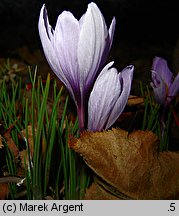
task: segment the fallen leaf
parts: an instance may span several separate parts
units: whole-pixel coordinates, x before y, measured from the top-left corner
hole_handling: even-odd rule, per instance
[[[3,136],[6,140],[7,145],[9,150],[13,153],[15,159],[16,158],[17,158],[19,154],[19,151],[13,139],[12,140],[11,132],[10,134],[11,130],[6,130],[3,134]]]
[[[119,198],[113,195],[107,191],[105,190],[101,187],[99,185],[97,182],[95,182],[89,187],[90,188],[86,190],[85,197],[84,199],[87,200],[115,200],[119,199]]]
[[[28,167],[29,163],[28,160],[29,162],[28,157],[28,155],[27,150],[23,150],[19,152],[19,155],[21,163],[21,167],[22,169],[26,169]]]
[[[30,126],[29,124],[27,127],[27,132],[26,129],[22,130],[21,133],[23,136],[24,137],[27,139],[30,151],[31,156],[33,156],[34,150],[33,134],[33,133],[31,124]],[[28,134],[28,139],[27,136],[26,131]],[[36,134],[36,129],[35,132]]]
[[[93,170],[96,177],[95,184],[96,184],[95,188],[102,190],[105,194],[108,193],[109,197],[121,199],[175,199],[179,198],[179,152],[159,152],[158,150],[159,144],[158,137],[150,131],[136,131],[130,134],[124,130],[118,129],[112,129],[112,130],[101,132],[86,132],[82,133],[80,138],[72,140],[69,142],[70,147],[83,156],[84,160],[89,167]],[[98,197],[94,196],[96,200]],[[98,199],[101,199],[100,195]]]
[[[0,148],[1,150],[4,146],[2,142],[2,136],[0,134]]]
[[[127,102],[127,105],[132,106],[140,105],[140,106],[144,105],[144,98],[139,96],[130,95]]]
[[[7,198],[9,194],[9,189],[8,184],[4,183],[0,183],[0,200],[4,200],[7,199]]]
[[[21,131],[21,135],[25,138],[27,139],[30,151],[30,157],[33,158],[34,150],[33,134],[32,126],[30,125],[28,125],[27,130],[25,129]],[[24,161],[26,161],[26,165],[30,164],[29,163],[28,153],[27,150],[22,150],[24,151],[21,151],[19,155],[21,159],[22,168],[26,168],[25,167]],[[46,144],[44,139],[42,137],[42,156],[45,156],[46,148]],[[35,136],[37,133],[36,128],[35,130]],[[27,137],[26,131],[29,134],[28,135],[28,139]]]

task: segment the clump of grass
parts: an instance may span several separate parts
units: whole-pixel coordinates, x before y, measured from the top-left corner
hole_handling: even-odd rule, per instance
[[[68,105],[68,97],[64,97],[63,88],[58,89],[55,81],[51,82],[49,73],[45,82],[37,74],[37,67],[34,69],[29,67],[30,88],[25,88],[20,78],[17,82],[11,82],[10,89],[5,80],[2,81],[0,87],[0,122],[1,124],[0,133],[4,147],[4,163],[0,170],[4,178],[0,177],[0,182],[9,183],[9,188],[10,194],[9,199],[66,199],[83,199],[86,190],[90,183],[90,174],[88,169],[79,155],[69,148],[68,144],[70,136],[77,137],[79,136],[78,118],[74,121],[69,118]],[[148,86],[144,88],[141,83],[141,92],[144,99],[144,115],[141,130],[150,130],[157,134],[160,139],[160,151],[168,150],[169,136],[169,130],[172,118],[171,109],[166,116],[165,127],[162,128],[160,117],[162,107],[156,103]],[[19,153],[15,155],[9,144],[9,140],[3,135],[7,133],[11,140],[18,150]],[[51,100],[51,109],[49,109],[49,97]],[[25,152],[22,157],[20,153]]]
[[[150,130],[157,134],[159,138],[160,142],[159,149],[160,151],[164,151],[168,150],[169,146],[169,131],[172,119],[172,111],[170,110],[166,113],[165,120],[165,122],[162,122],[161,115],[162,115],[164,111],[162,106],[156,103],[153,95],[150,90],[148,86],[145,87],[145,89],[142,85],[142,83],[140,83],[140,85],[141,93],[144,99],[144,114],[142,126],[141,130]]]
[[[29,67],[29,74],[31,82],[31,90],[23,89],[21,80],[17,83],[12,82],[10,94],[7,90],[5,81],[2,81],[0,99],[0,119],[3,125],[5,131],[9,130],[13,141],[19,150],[20,153],[23,149],[28,153],[22,158],[15,158],[8,145],[8,140],[2,139],[6,150],[5,153],[6,162],[3,166],[2,171],[12,177],[18,176],[18,167],[22,168],[20,164],[25,164],[22,175],[19,179],[25,179],[20,187],[15,183],[10,183],[10,199],[17,199],[22,193],[25,199],[45,199],[49,197],[53,199],[83,199],[85,190],[89,185],[90,179],[89,173],[85,165],[79,156],[72,150],[68,147],[69,136],[78,137],[78,119],[74,122],[68,118],[68,97],[66,97],[64,101],[63,88],[57,91],[57,85],[55,81],[52,83],[50,79],[50,75],[48,75],[45,84],[40,77],[37,77],[37,68],[33,69]],[[53,98],[52,108],[49,112],[48,105],[48,101],[49,97]],[[62,113],[59,118],[59,110],[61,109]],[[52,90],[52,95],[50,95],[50,87]],[[28,128],[32,128],[30,134]],[[21,132],[25,129],[25,135]]]

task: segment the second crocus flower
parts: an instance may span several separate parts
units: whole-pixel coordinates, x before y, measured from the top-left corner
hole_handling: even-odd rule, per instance
[[[169,68],[166,60],[160,57],[156,57],[153,59],[152,70],[152,80],[151,85],[153,89],[156,102],[164,106],[170,103],[179,91],[179,73],[175,78],[175,80],[172,73]]]
[[[88,130],[93,131],[100,131],[104,129],[108,129],[117,119],[122,112],[127,102],[131,88],[131,85],[133,77],[134,66],[128,66],[119,73],[116,68],[112,67],[113,63],[114,62],[110,62],[110,63],[106,65],[98,77],[95,83],[89,99],[88,106]]]

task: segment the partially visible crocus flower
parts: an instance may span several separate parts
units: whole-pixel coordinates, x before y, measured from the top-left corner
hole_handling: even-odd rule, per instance
[[[109,62],[104,68],[98,77],[95,83],[89,99],[88,106],[88,130],[93,131],[100,131],[104,129],[108,129],[117,119],[122,112],[127,102],[129,94],[131,89],[131,85],[133,77],[134,66],[131,65],[122,70],[122,72],[118,73],[117,69],[112,67],[113,62]]]
[[[160,57],[156,57],[153,59],[152,72],[152,80],[151,85],[153,89],[155,98],[157,103],[158,103],[165,106],[165,105],[169,104],[179,91],[179,74],[174,78],[172,73],[169,68],[166,60]]]
[[[88,100],[88,97],[95,80],[103,66],[106,60],[112,44],[115,27],[115,19],[114,17],[108,30],[103,16],[96,4],[92,2],[88,6],[86,13],[78,20],[73,15],[73,14],[67,11],[62,12],[59,16],[56,23],[55,29],[53,29],[49,23],[48,17],[45,5],[42,6],[39,19],[39,33],[43,49],[47,60],[52,70],[63,83],[69,91],[77,107],[80,128],[83,129],[84,125],[85,107]]]

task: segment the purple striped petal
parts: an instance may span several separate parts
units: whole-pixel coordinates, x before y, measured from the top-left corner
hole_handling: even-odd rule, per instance
[[[53,71],[57,76],[64,84],[68,89],[70,92],[72,97],[75,99],[74,93],[72,88],[68,80],[64,74],[61,67],[59,63],[59,59],[57,53],[56,55],[54,40],[54,31],[49,23],[47,11],[44,4],[41,9],[40,14],[38,26],[39,32],[39,34],[44,52],[46,59],[50,66]]]
[[[179,93],[179,72],[175,78],[174,82],[172,84],[169,89],[167,100],[170,102],[173,98],[174,97]]]
[[[150,83],[152,88],[153,88],[153,90],[156,102],[160,104],[164,105],[166,101],[167,91],[168,88],[166,84],[162,78],[159,74],[160,73],[158,73],[154,71],[152,71],[152,81],[154,81]]]
[[[59,15],[56,25],[54,33],[54,46],[56,53],[58,57],[59,63],[62,69],[65,76],[73,88],[75,90],[79,89],[79,71],[77,55],[77,51],[79,36],[80,28],[78,20],[69,12],[64,11],[61,15]]]
[[[114,62],[110,62],[112,63],[107,64],[102,71],[98,77],[94,85],[92,92],[91,92],[88,104],[88,130],[95,131],[100,131],[105,128],[104,127],[115,103],[121,91],[121,87],[120,82],[117,71],[115,68],[110,68]]]
[[[84,15],[80,21],[81,28],[80,32],[78,48],[78,59],[79,67],[80,79],[81,89],[87,88],[91,87],[98,72],[106,47],[106,41],[109,36],[109,35],[105,21],[103,16],[99,9],[95,3],[89,3],[87,11],[85,15]],[[113,29],[112,31],[111,29],[111,35],[112,33]]]
[[[102,129],[106,129],[110,127],[114,123],[121,113],[126,105],[130,90],[131,86],[131,83],[133,75],[133,66],[129,66],[120,73],[118,73],[117,69],[110,67],[114,64],[111,62],[106,65],[98,77],[95,83],[89,99],[88,106],[88,130],[95,131],[101,131]]]
[[[160,57],[155,57],[153,61],[152,70],[159,74],[159,75],[162,79],[164,83],[165,82],[168,87],[170,87],[170,86],[173,81],[173,75],[169,68],[166,60]]]
[[[122,91],[116,102],[108,119],[108,121],[105,127],[105,129],[109,128],[117,119],[120,115],[124,109],[126,105],[131,89],[132,80],[133,78],[134,66],[130,65],[131,66],[127,66],[125,69],[124,68],[120,74],[120,80],[122,88]]]
[[[109,42],[110,40],[109,45],[109,51],[112,45],[114,34],[116,23],[116,21],[115,16],[112,20],[109,30]]]
[[[40,12],[39,23],[38,22],[39,33],[42,44],[43,49],[47,60],[53,71],[57,72],[58,70],[59,72],[60,67],[58,63],[58,59],[54,50],[53,43],[53,32],[54,32],[50,24],[49,23],[47,12],[45,6],[46,5],[43,5]]]
[[[101,71],[103,67],[104,66],[106,61],[112,45],[114,34],[116,22],[116,20],[114,17],[113,19],[110,26],[109,30],[109,34],[106,40],[106,44],[105,49],[103,53],[103,54],[100,64],[99,68],[100,70]]]

